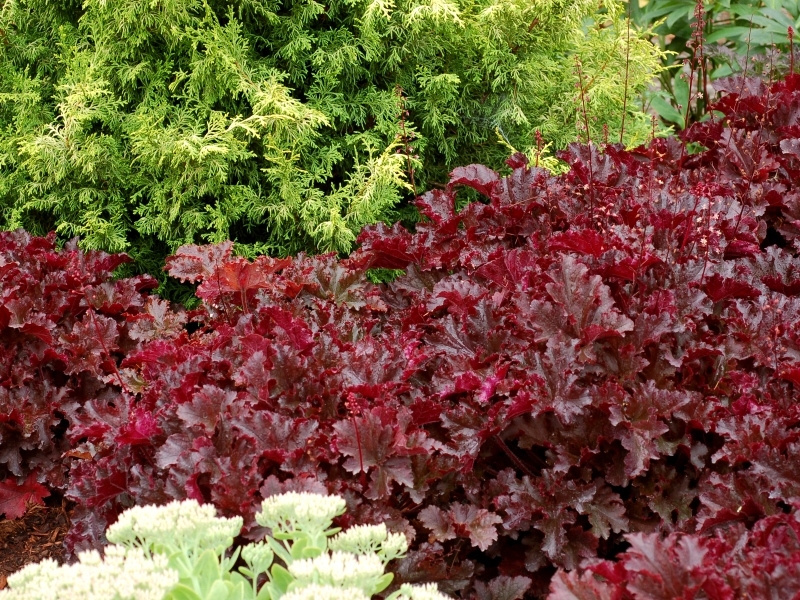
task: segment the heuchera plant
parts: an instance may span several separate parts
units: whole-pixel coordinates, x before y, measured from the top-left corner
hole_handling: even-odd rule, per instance
[[[95,406],[101,406],[106,420],[113,418],[115,429],[127,422],[127,403],[117,401],[122,392],[127,392],[116,365],[141,342],[157,334],[163,340],[172,326],[182,329],[181,313],[169,310],[167,303],[144,295],[142,291],[156,286],[152,277],[142,277],[113,281],[113,270],[129,260],[123,255],[112,256],[99,252],[80,252],[74,242],[57,251],[53,237],[37,239],[19,231],[0,233],[0,510],[10,519],[22,516],[28,503],[40,503],[51,489],[63,489],[67,482],[63,459],[73,457],[91,459],[94,447],[75,448],[65,434],[78,411],[90,419]],[[102,421],[94,425],[102,429]]]
[[[797,598],[800,593],[800,525],[796,503],[790,515],[778,514],[760,520],[749,528],[743,523],[723,528],[711,535],[672,533],[662,540],[657,533],[645,534],[641,533],[629,534],[627,539],[631,546],[616,562],[604,561],[590,563],[585,570],[558,573],[551,582],[552,591],[547,600],[564,600],[634,598],[702,598],[710,600],[725,600],[733,598]]]
[[[612,573],[642,573],[639,555],[655,555],[680,570],[684,554],[700,547],[698,574],[723,573],[728,549],[795,565],[797,553],[778,554],[767,530],[788,532],[800,491],[800,328],[800,192],[800,77],[784,81],[730,80],[716,106],[717,116],[684,132],[685,140],[661,139],[629,153],[618,147],[574,146],[562,156],[572,170],[557,178],[514,155],[505,178],[479,164],[454,170],[448,188],[428,193],[416,202],[426,219],[412,232],[378,225],[361,233],[361,249],[345,261],[328,256],[248,260],[232,256],[232,244],[182,247],[167,263],[171,276],[197,283],[202,306],[183,317],[141,308],[125,326],[147,331],[119,364],[114,396],[70,405],[64,413],[70,475],[60,481],[76,507],[69,542],[74,549],[102,543],[104,529],[126,506],[189,498],[212,503],[226,516],[244,515],[244,540],[264,537],[255,516],[262,499],[286,491],[329,492],[346,498],[349,510],[336,525],[383,522],[414,541],[395,569],[397,583],[435,581],[446,594],[493,600],[563,594],[566,586],[604,584],[609,594],[639,594]],[[372,285],[364,275],[369,268],[402,269],[405,274],[386,286]],[[470,187],[485,198],[457,212],[458,192]],[[684,577],[658,597],[677,598],[693,583]],[[742,570],[771,584],[780,569]],[[617,565],[602,562],[627,550]],[[687,141],[707,149],[689,153]]]

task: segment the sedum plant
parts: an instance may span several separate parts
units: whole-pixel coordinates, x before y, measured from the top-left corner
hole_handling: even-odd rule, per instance
[[[149,556],[139,549],[131,549],[115,546],[108,546],[102,559],[95,549],[78,554],[78,562],[72,565],[59,566],[57,562],[51,559],[27,566],[7,578],[9,587],[0,592],[0,597],[4,600],[106,600],[161,600],[178,583],[179,577],[176,571],[168,567],[167,557],[160,555]]]
[[[8,578],[9,589],[0,591],[0,600],[55,600],[221,600],[366,600],[390,586],[394,575],[384,572],[388,562],[403,555],[409,547],[405,535],[388,533],[385,524],[355,526],[343,532],[332,526],[333,519],[345,512],[345,501],[342,497],[289,492],[265,499],[256,521],[273,532],[264,539],[227,552],[244,524],[241,517],[219,518],[213,505],[200,505],[194,500],[174,501],[164,506],[139,506],[126,510],[107,531],[108,546],[103,560],[97,551],[80,552],[77,564],[61,566],[50,559],[27,567]],[[447,600],[432,584],[418,586],[404,584],[386,600]],[[245,566],[234,568],[240,558]],[[274,561],[276,555],[283,564]]]
[[[349,251],[362,225],[395,218],[402,200],[446,179],[453,166],[477,161],[500,168],[511,147],[541,154],[548,143],[558,149],[579,137],[601,138],[606,125],[610,136],[634,145],[650,135],[650,123],[634,101],[657,69],[659,53],[643,34],[625,24],[618,0],[333,0],[324,4],[313,0],[82,0],[3,0],[0,17],[0,226],[44,234],[54,228],[63,239],[80,235],[82,247],[131,253],[141,268],[158,273],[164,256],[183,244],[235,240],[239,252]]]

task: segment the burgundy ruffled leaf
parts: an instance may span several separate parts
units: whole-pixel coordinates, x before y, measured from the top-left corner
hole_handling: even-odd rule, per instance
[[[128,334],[132,339],[138,342],[152,341],[158,339],[167,340],[177,338],[183,331],[188,319],[185,311],[174,310],[167,301],[154,297],[148,297],[142,313],[130,316],[128,320],[130,324]]]
[[[451,173],[450,178],[449,187],[460,184],[465,185],[474,189],[486,197],[491,197],[495,187],[500,179],[496,172],[482,165],[476,164],[463,167],[457,167]]]
[[[177,250],[175,254],[167,259],[165,269],[171,276],[183,281],[195,282],[211,278],[223,264],[229,261],[232,255],[233,242],[227,241],[219,244],[202,246],[191,245],[183,246]]]
[[[36,473],[31,472],[25,480],[19,483],[16,478],[10,478],[0,482],[0,513],[4,514],[8,521],[22,517],[30,505],[43,505],[43,498],[50,496],[50,491],[45,487],[36,481]]]
[[[621,597],[613,588],[589,571],[580,572],[574,571],[568,572],[558,571],[550,582],[550,593],[547,600],[617,600]]]
[[[425,450],[408,446],[409,439],[404,424],[408,427],[408,414],[400,415],[389,409],[374,409],[359,416],[338,422],[334,426],[337,447],[342,454],[348,457],[344,462],[344,468],[351,473],[371,473],[371,479],[367,497],[374,499],[385,499],[391,493],[393,482],[411,488],[414,484],[411,455]],[[395,428],[389,425],[395,423],[401,426]]]
[[[487,510],[470,505],[459,503],[454,503],[446,511],[432,505],[420,511],[419,520],[430,531],[433,539],[441,542],[461,537],[468,538],[473,546],[486,550],[497,538],[497,531],[496,526],[502,522],[501,518]]]
[[[553,266],[549,272],[552,282],[544,285],[552,302],[534,302],[533,311],[540,315],[538,322],[541,332],[541,338],[546,339],[556,335],[559,331],[588,343],[607,336],[618,336],[633,329],[633,322],[627,317],[619,312],[607,286],[602,283],[601,277],[589,275],[588,268],[569,255],[562,255],[561,260]]]
[[[525,594],[531,586],[531,579],[527,577],[521,576],[512,577],[501,575],[486,584],[482,582],[476,582],[475,587],[477,600],[522,600]]]

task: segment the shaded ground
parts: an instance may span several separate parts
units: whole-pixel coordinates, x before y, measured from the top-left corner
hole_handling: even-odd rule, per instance
[[[7,586],[6,577],[28,564],[51,558],[63,563],[64,555],[63,540],[69,526],[69,517],[65,507],[31,506],[22,518],[14,520],[0,520],[0,590]]]

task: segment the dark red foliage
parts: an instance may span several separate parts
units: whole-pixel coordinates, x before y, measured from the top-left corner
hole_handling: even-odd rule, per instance
[[[672,533],[663,539],[656,533],[634,533],[626,536],[631,547],[616,561],[591,561],[581,570],[557,573],[551,582],[551,593],[547,600],[608,600],[617,599],[732,600],[736,598],[800,598],[800,515],[795,508],[790,514],[780,514],[761,519],[750,530],[741,523],[706,535]]]
[[[155,281],[147,277],[113,281],[112,271],[127,260],[125,256],[92,252],[83,254],[72,242],[58,252],[53,238],[34,238],[21,231],[0,233],[0,488],[0,510],[10,519],[24,514],[26,502],[38,502],[49,493],[41,484],[61,490],[65,487],[70,463],[89,459],[98,449],[87,445],[85,452],[69,440],[79,423],[86,423],[86,428],[98,429],[124,426],[123,419],[108,425],[93,419],[94,407],[117,406],[121,388],[127,389],[126,376],[118,371],[118,362],[143,339],[152,308],[167,304],[147,297],[141,292],[155,286]],[[164,331],[150,326],[151,331],[163,337]],[[168,319],[174,321],[176,313],[170,311]]]
[[[793,597],[799,559],[795,505],[800,499],[800,105],[800,78],[778,83],[732,81],[716,107],[726,118],[693,126],[684,135],[709,149],[693,155],[676,139],[659,140],[629,153],[617,147],[574,146],[562,156],[573,168],[561,178],[527,166],[523,156],[512,157],[507,178],[478,165],[455,170],[448,189],[429,192],[416,203],[426,219],[413,231],[379,225],[363,231],[360,250],[346,261],[327,256],[249,261],[231,256],[232,244],[182,248],[167,264],[172,276],[198,283],[202,306],[187,316],[131,292],[139,283],[105,281],[72,293],[68,323],[55,333],[49,310],[29,311],[24,302],[52,302],[39,290],[0,309],[0,331],[28,343],[19,360],[50,368],[45,377],[5,375],[0,390],[11,398],[25,384],[32,419],[24,421],[4,399],[3,418],[21,452],[0,457],[10,473],[21,478],[33,470],[79,505],[69,543],[77,547],[102,542],[102,529],[126,506],[186,497],[214,503],[224,515],[244,514],[246,538],[262,535],[252,517],[264,497],[289,489],[340,492],[351,508],[342,523],[383,521],[413,539],[411,552],[394,567],[400,581],[438,581],[443,590],[460,597],[493,600],[543,597],[550,589],[557,598],[714,598]],[[403,269],[406,274],[385,287],[367,283],[366,269]],[[456,195],[466,185],[486,197],[456,213]],[[52,391],[33,393],[50,376]],[[109,258],[95,269],[107,275]]]

